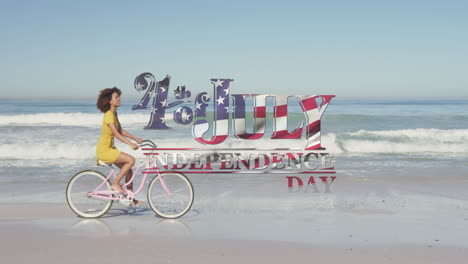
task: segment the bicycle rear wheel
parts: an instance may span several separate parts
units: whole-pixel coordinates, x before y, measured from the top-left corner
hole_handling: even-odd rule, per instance
[[[94,171],[86,170],[79,173],[72,177],[67,186],[66,195],[67,202],[72,211],[81,217],[88,218],[95,218],[104,215],[110,208],[113,202],[113,201],[104,198],[110,198],[111,194],[98,196],[96,195],[91,195],[91,192],[104,182],[104,184],[100,187],[99,191],[111,191],[110,184],[101,173]]]
[[[164,218],[177,218],[185,214],[191,208],[194,198],[194,191],[191,182],[183,174],[172,172],[165,173],[162,173],[153,178],[148,188],[148,201],[150,206],[156,214]]]

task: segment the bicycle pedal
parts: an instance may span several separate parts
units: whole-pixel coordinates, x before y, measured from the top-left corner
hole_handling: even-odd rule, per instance
[[[124,205],[128,206],[133,202],[133,198],[132,198],[128,196],[123,196],[123,195],[119,198],[119,202]]]

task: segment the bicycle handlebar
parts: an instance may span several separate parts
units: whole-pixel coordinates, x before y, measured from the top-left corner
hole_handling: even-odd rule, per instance
[[[140,148],[145,147],[156,148],[157,146],[153,141],[149,140],[142,140],[142,143],[140,144]]]

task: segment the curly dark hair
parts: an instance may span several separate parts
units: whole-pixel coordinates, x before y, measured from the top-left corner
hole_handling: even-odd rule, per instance
[[[105,113],[106,112],[110,109],[110,102],[112,98],[112,94],[115,92],[119,94],[119,96],[121,95],[121,91],[119,88],[115,87],[111,88],[108,88],[101,90],[97,101],[97,107],[100,111]]]

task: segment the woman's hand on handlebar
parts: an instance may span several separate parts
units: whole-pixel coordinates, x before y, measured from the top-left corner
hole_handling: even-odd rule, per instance
[[[130,146],[133,150],[137,150],[139,147],[137,144],[131,143]]]
[[[135,140],[137,143],[137,144],[141,145],[143,141],[143,140],[139,138],[135,138]]]

